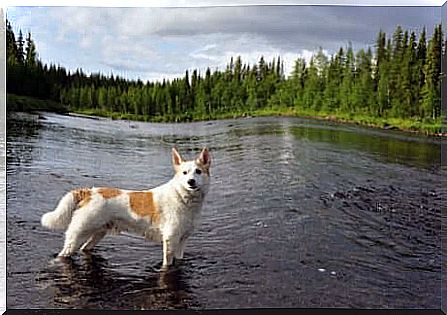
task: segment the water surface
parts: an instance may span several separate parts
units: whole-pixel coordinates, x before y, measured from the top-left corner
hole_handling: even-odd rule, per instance
[[[390,131],[381,131],[294,118],[262,118],[176,124],[158,124],[90,119],[42,113],[38,115],[17,114],[7,118],[7,307],[12,308],[174,309],[284,307],[435,308],[441,308],[441,209],[446,198],[446,170],[440,168],[440,140]],[[128,235],[106,237],[89,256],[81,254],[64,263],[53,259],[62,246],[63,232],[46,230],[40,226],[40,215],[53,209],[64,193],[76,187],[113,186],[128,189],[148,189],[169,180],[173,173],[170,154],[174,145],[187,157],[191,158],[207,145],[212,153],[212,185],[203,209],[203,223],[189,241],[184,260],[166,272],[160,272],[162,247]]]

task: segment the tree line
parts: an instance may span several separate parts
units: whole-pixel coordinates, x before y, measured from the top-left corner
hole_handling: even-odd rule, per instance
[[[296,59],[291,76],[285,77],[284,64],[280,56],[267,61],[262,56],[257,63],[251,65],[242,61],[240,56],[231,59],[224,70],[206,68],[205,74],[197,70],[186,71],[184,77],[158,82],[143,82],[139,80],[128,80],[114,75],[106,76],[99,73],[88,75],[80,69],[71,72],[60,66],[43,64],[38,58],[35,44],[29,32],[25,40],[20,30],[17,39],[8,20],[6,31],[7,61],[7,93],[29,96],[58,102],[72,110],[77,111],[90,109],[103,112],[139,115],[147,120],[184,121],[195,119],[211,119],[227,113],[242,115],[265,109],[286,109],[309,110],[314,112],[363,114],[373,117],[415,118],[426,121],[439,118],[441,114],[441,58],[446,58],[446,45],[441,25],[435,26],[431,38],[427,38],[426,28],[418,36],[398,26],[390,38],[381,30],[377,36],[374,49],[361,49],[355,53],[350,44],[329,57],[322,48],[312,56],[309,62],[302,58]]]

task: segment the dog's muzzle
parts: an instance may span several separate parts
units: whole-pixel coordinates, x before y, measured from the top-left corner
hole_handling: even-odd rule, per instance
[[[187,182],[190,187],[190,188],[195,190],[198,189],[196,182],[194,179],[189,179]]]

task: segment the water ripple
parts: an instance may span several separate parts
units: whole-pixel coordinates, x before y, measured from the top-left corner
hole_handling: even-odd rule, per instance
[[[137,122],[94,120],[51,114],[13,116],[8,119],[7,160],[8,306],[15,308],[161,309],[277,307],[438,308],[440,301],[441,239],[440,228],[443,204],[447,191],[441,184],[446,172],[437,166],[440,151],[439,144],[429,139],[394,133],[390,135],[370,130],[292,118],[260,118],[184,124],[152,124]],[[209,146],[212,156],[212,186],[204,206],[202,226],[188,241],[185,259],[167,272],[161,272],[162,247],[132,236],[106,237],[90,255],[77,255],[70,260],[53,259],[63,242],[63,232],[45,230],[40,225],[40,215],[53,208],[65,191],[82,186],[114,186],[131,189],[151,188],[172,177],[170,151],[174,145],[187,157],[192,159],[203,146]]]

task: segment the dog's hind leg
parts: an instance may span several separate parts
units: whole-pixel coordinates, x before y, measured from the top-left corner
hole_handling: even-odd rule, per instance
[[[93,233],[87,241],[81,246],[80,250],[83,251],[87,251],[91,250],[94,246],[98,244],[101,239],[107,234],[107,231],[105,230],[100,230],[100,231]]]
[[[84,242],[86,242],[90,235],[88,233],[76,231],[71,231],[69,227],[66,233],[65,241],[64,242],[64,246],[60,253],[57,255],[63,257],[68,257],[75,253],[80,247]]]
[[[73,218],[65,234],[64,246],[62,250],[57,256],[68,257],[75,253],[96,231],[98,231],[97,227],[90,225],[87,223],[89,219],[85,217],[80,216],[76,218]]]

